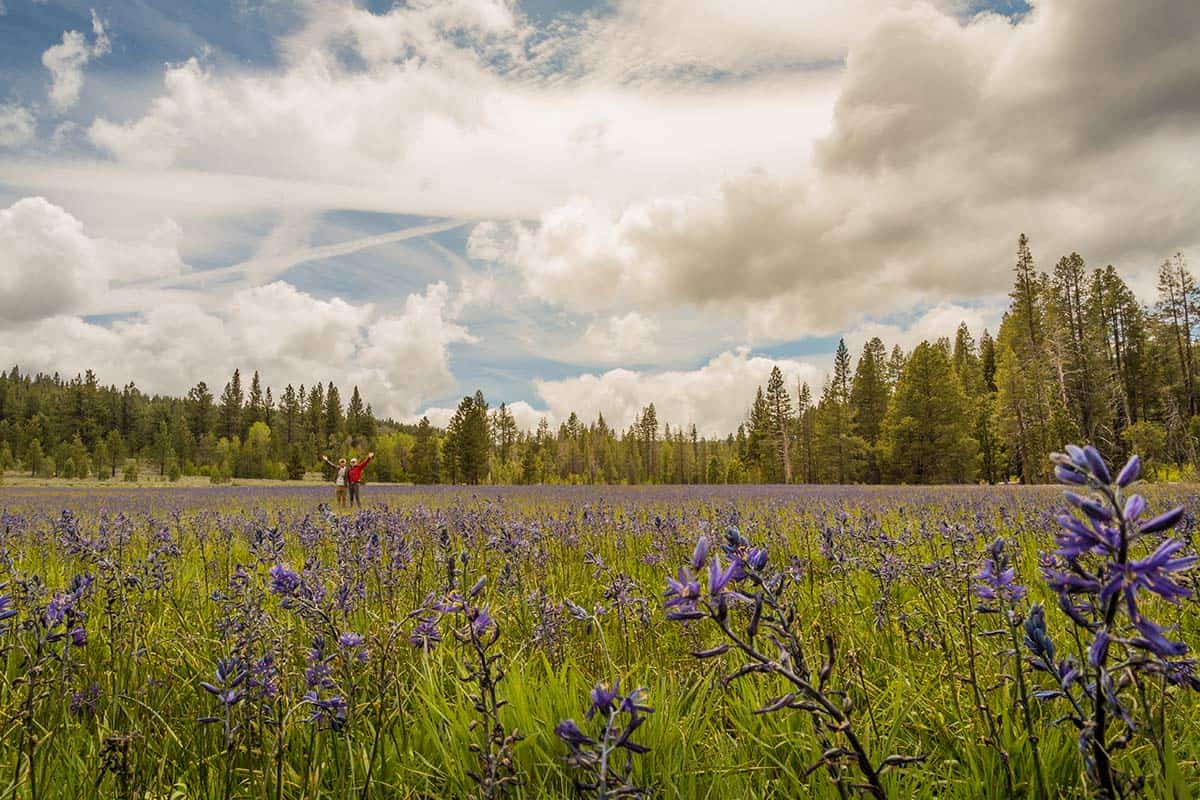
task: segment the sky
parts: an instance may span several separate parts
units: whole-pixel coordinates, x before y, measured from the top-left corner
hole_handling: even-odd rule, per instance
[[[144,391],[181,393],[202,379],[218,390],[237,367],[276,388],[319,380],[358,386],[379,415],[444,423],[459,398],[480,388],[494,406],[506,401],[524,427],[576,413],[624,427],[650,401],[662,420],[720,436],[734,429],[773,366],[818,392],[840,337],[855,355],[872,335],[904,347],[952,333],[960,321],[994,333],[1007,302],[1018,234],[1025,232],[1041,269],[1076,250],[1094,267],[1114,263],[1149,302],[1158,263],[1176,252],[1200,253],[1200,3],[1178,0],[415,0],[404,3],[340,0],[107,0],[0,0],[0,363],[71,376],[91,367],[105,383],[136,382]]]

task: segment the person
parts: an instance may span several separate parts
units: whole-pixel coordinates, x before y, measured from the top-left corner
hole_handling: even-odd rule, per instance
[[[321,458],[324,462],[336,470],[335,485],[335,502],[338,509],[348,506],[347,494],[348,480],[348,471],[347,462],[345,458],[340,458],[337,465],[326,456],[322,454]]]
[[[355,458],[351,458],[350,462],[350,466],[347,473],[347,478],[349,485],[349,506],[357,505],[361,509],[360,487],[363,470],[374,457],[374,453],[370,452],[365,459],[360,462]]]

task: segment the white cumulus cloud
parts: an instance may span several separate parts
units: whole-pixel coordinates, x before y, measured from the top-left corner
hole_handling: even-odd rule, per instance
[[[78,102],[84,82],[84,67],[93,59],[105,55],[111,51],[111,44],[103,22],[96,12],[91,10],[93,41],[88,42],[86,36],[78,31],[65,31],[61,42],[50,47],[42,55],[42,64],[51,73],[52,85],[49,96],[54,107],[61,112],[70,108]]]
[[[478,256],[490,255],[518,269],[532,294],[575,311],[602,312],[684,306],[715,309],[744,319],[749,336],[775,339],[834,332],[871,315],[993,295],[1009,285],[1017,233],[1025,231],[1045,264],[1074,249],[1099,264],[1112,262],[1134,272],[1150,270],[1164,254],[1200,245],[1200,203],[1189,156],[1200,144],[1200,58],[1200,4],[1158,0],[1133,6],[1118,0],[1043,0],[1019,22],[987,13],[964,22],[926,2],[882,11],[851,42],[828,133],[818,139],[807,172],[788,177],[777,161],[698,191],[667,190],[623,205],[576,199],[544,209],[536,223],[498,222],[478,227],[472,238]]]
[[[102,326],[68,314],[48,317],[9,329],[0,344],[0,362],[20,364],[23,369],[74,373],[93,368],[102,380],[133,381],[145,391],[181,394],[201,379],[218,387],[236,368],[260,371],[263,381],[279,393],[284,385],[333,380],[346,390],[356,384],[377,413],[401,418],[410,417],[421,404],[454,388],[446,347],[451,343],[471,339],[466,330],[444,316],[448,302],[444,284],[432,284],[424,293],[411,295],[399,311],[388,313],[372,307],[315,298],[281,281],[264,286],[240,290],[230,298],[228,310],[210,311],[192,303],[165,303],[134,317]]]
[[[553,425],[566,419],[573,410],[584,420],[593,421],[602,412],[610,426],[624,428],[631,424],[648,404],[654,403],[659,421],[674,426],[696,424],[699,432],[707,436],[725,436],[746,419],[756,385],[765,386],[773,367],[778,365],[785,377],[785,383],[794,395],[801,381],[819,386],[824,371],[811,363],[790,359],[778,359],[752,354],[745,348],[720,353],[700,367],[690,370],[640,371],[619,368],[598,374],[585,374],[567,379],[534,381],[537,394],[545,404],[547,417]]]
[[[40,197],[23,198],[0,212],[0,324],[28,321],[70,312],[85,313],[112,285],[179,275],[184,265],[171,241],[169,228],[153,231],[145,240],[137,242],[117,242],[89,235],[80,221],[65,210]]]

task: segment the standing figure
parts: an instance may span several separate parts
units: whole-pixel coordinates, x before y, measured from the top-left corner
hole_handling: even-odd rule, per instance
[[[347,475],[349,486],[349,503],[351,506],[356,505],[361,509],[360,487],[363,470],[366,466],[374,457],[374,453],[370,452],[365,459],[360,462],[357,458],[351,458],[350,465]]]
[[[346,458],[340,458],[337,465],[326,456],[322,454],[321,458],[324,462],[336,470],[335,485],[335,502],[338,509],[348,506],[347,493],[349,468],[348,470]]]

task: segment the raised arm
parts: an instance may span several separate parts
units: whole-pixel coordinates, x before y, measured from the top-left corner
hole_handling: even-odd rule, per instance
[[[322,454],[320,457],[322,461],[332,467],[337,467],[326,455]]]

